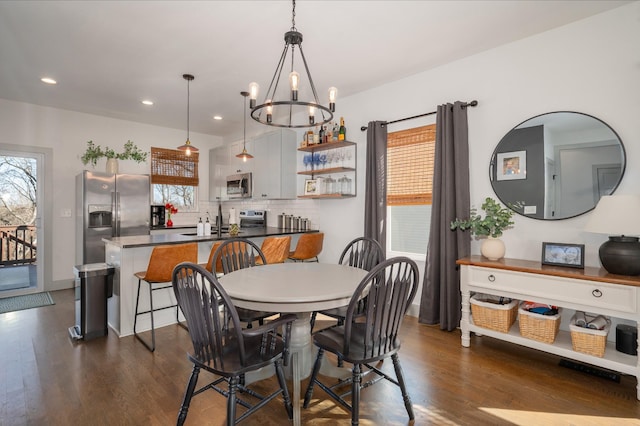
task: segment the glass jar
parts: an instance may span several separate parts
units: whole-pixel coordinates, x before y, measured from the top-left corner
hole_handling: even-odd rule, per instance
[[[334,179],[330,176],[327,176],[327,178],[325,178],[325,194],[334,194],[336,191],[336,183]]]
[[[339,179],[340,194],[345,195],[351,195],[352,191],[352,180],[345,175],[343,177]]]

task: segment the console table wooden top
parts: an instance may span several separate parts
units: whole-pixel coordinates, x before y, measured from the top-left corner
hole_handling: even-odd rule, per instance
[[[627,276],[611,274],[604,269],[594,267],[576,268],[545,265],[538,261],[505,258],[495,261],[490,260],[482,256],[476,255],[457,260],[457,264],[508,270],[560,277],[577,279],[581,279],[640,287],[640,276]]]

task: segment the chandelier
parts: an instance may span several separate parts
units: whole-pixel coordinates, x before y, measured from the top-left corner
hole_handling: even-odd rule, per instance
[[[295,29],[295,0],[293,0],[292,19],[292,28],[284,34],[285,46],[262,104],[256,105],[259,87],[258,83],[252,82],[249,87],[251,117],[260,123],[276,127],[297,128],[309,127],[326,124],[332,120],[338,90],[334,87],[329,88],[329,107],[322,105],[319,100],[302,48],[303,35]],[[301,76],[295,69],[295,56],[298,51],[307,76],[307,85],[302,85]],[[283,69],[290,56],[290,68],[288,76],[288,83],[280,84]],[[307,100],[300,100],[299,95],[304,93],[309,91]],[[280,85],[281,90],[277,92]]]
[[[199,149],[192,145],[189,139],[189,97],[190,99],[189,85],[190,81],[194,80],[194,76],[189,74],[183,74],[183,78],[188,81],[187,82],[187,138],[185,143],[177,148],[179,150],[185,152],[185,155],[190,156],[192,152],[197,152]]]

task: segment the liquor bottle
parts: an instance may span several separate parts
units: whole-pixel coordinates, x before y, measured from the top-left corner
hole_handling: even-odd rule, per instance
[[[339,127],[338,123],[334,123],[333,128],[333,141],[338,141],[339,135]]]
[[[320,126],[318,134],[319,138],[319,144],[322,144],[326,142],[325,139],[325,133],[324,126]]]
[[[346,128],[344,124],[344,119],[342,116],[340,119],[339,135],[338,139],[339,141],[343,141],[346,140]]]
[[[327,140],[327,142],[332,142],[333,140],[333,122],[330,122],[326,130],[325,136]]]

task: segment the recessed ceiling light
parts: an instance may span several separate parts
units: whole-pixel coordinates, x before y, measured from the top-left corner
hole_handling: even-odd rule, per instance
[[[51,78],[45,77],[41,78],[41,80],[44,83],[53,85],[57,84],[57,81]]]
[[[148,105],[149,106],[154,104],[153,101],[149,100],[142,100],[141,103],[145,105]]]
[[[217,120],[222,120],[222,116],[218,115],[216,115],[212,117],[214,118],[212,119]]]

